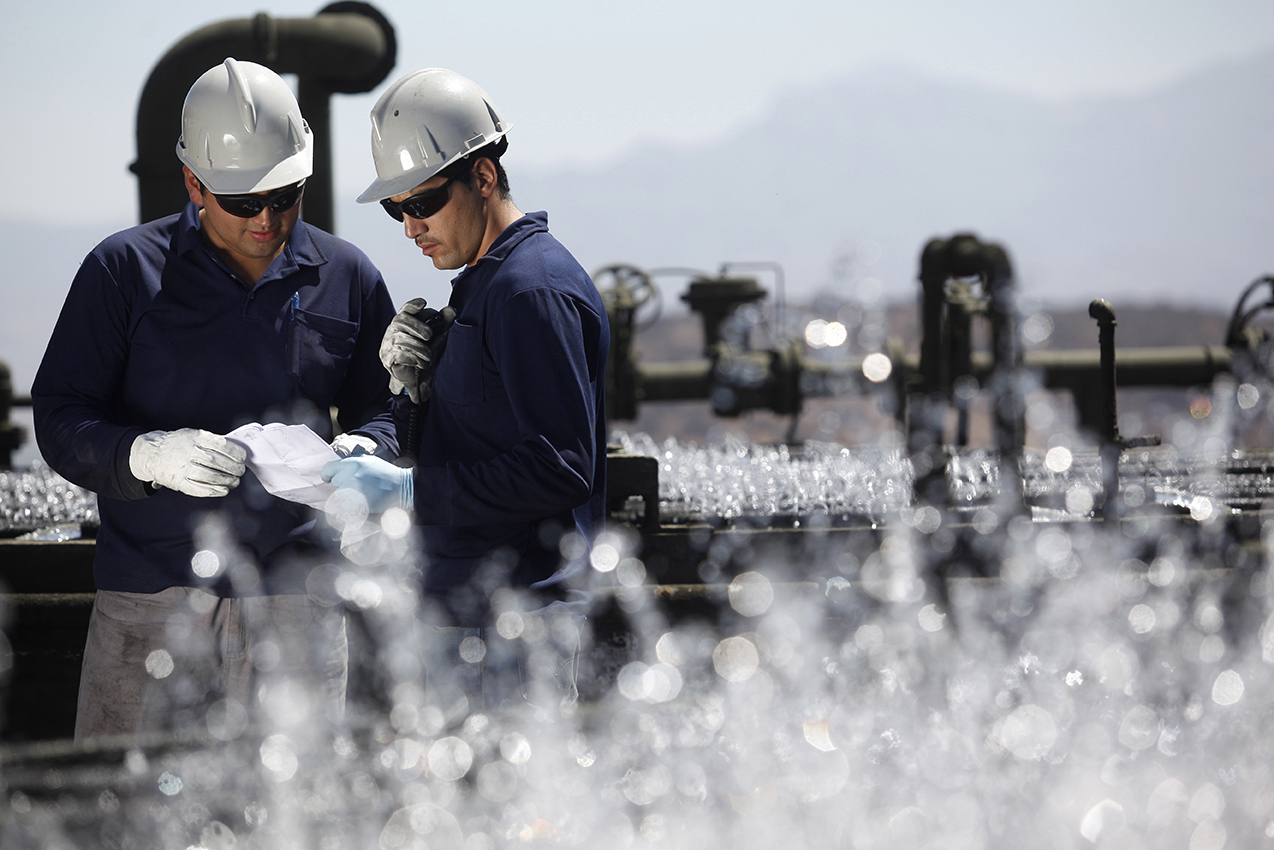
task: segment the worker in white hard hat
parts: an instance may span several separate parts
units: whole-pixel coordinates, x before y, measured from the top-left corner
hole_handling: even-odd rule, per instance
[[[263,674],[313,684],[312,717],[335,716],[343,710],[348,651],[342,614],[314,604],[305,589],[309,566],[323,549],[312,508],[271,496],[245,467],[246,449],[225,435],[247,422],[306,424],[341,453],[397,454],[397,440],[378,347],[394,311],[383,278],[362,251],[300,219],[305,186],[312,173],[314,139],[286,82],[265,66],[231,58],[203,73],[186,95],[176,149],[190,200],[183,211],[109,236],[85,258],[73,282],[32,388],[36,436],[44,460],[67,479],[97,493],[101,522],[93,567],[97,590],[83,662],[75,738],[208,727],[215,717],[252,719],[269,693]],[[334,436],[333,408],[342,433]]]
[[[414,406],[421,417],[418,441],[399,428],[404,449],[416,456],[414,467],[402,468],[375,458],[349,458],[327,464],[323,477],[362,492],[374,509],[412,508],[428,560],[421,580],[427,620],[445,626],[441,636],[452,641],[440,672],[461,675],[466,666],[455,650],[466,637],[483,641],[486,663],[500,652],[492,621],[513,604],[527,611],[568,609],[578,589],[573,582],[605,514],[605,369],[610,331],[604,304],[590,276],[549,232],[546,212],[522,213],[513,202],[503,162],[509,126],[481,87],[453,71],[435,68],[408,73],[388,88],[372,109],[372,150],[377,176],[358,201],[379,202],[437,269],[460,269],[448,305],[438,312],[416,299],[398,312],[379,350],[399,403],[400,423]],[[553,673],[567,700],[575,684]],[[570,629],[547,632],[569,644]],[[425,671],[435,683],[440,669]]]

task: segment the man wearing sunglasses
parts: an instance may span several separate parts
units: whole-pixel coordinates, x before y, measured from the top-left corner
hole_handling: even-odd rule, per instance
[[[372,110],[372,148],[378,177],[358,200],[380,203],[437,269],[459,269],[445,313],[455,315],[441,348],[437,343],[440,316],[417,299],[396,316],[382,343],[381,356],[394,388],[425,404],[419,442],[404,449],[417,452],[414,468],[400,468],[375,458],[349,458],[328,464],[323,477],[364,493],[373,511],[396,507],[413,508],[428,557],[421,581],[427,620],[447,628],[426,632],[426,679],[475,676],[456,650],[467,639],[482,647],[484,671],[505,666],[497,656],[524,655],[527,648],[556,646],[558,653],[543,653],[547,673],[508,683],[534,702],[532,691],[544,682],[569,700],[573,688],[578,634],[560,620],[507,647],[488,626],[502,614],[568,608],[592,538],[604,519],[606,433],[604,387],[610,330],[603,302],[589,276],[549,231],[546,212],[523,213],[513,204],[502,160],[508,127],[481,87],[444,68],[406,74],[386,91]],[[487,704],[505,699],[488,689],[489,676],[476,696]],[[515,667],[524,673],[542,668],[534,658]],[[399,412],[411,406],[399,395]]]
[[[332,408],[344,433],[334,439],[336,450],[397,453],[396,435],[377,347],[395,311],[380,273],[357,248],[301,221],[301,204],[312,169],[313,139],[291,91],[278,75],[261,65],[229,59],[200,76],[186,97],[177,149],[190,201],[182,212],[112,235],[87,256],[73,282],[32,389],[37,439],[45,461],[66,478],[97,493],[101,522],[94,566],[96,596],[82,670],[76,738],[194,727],[207,730],[216,717],[254,719],[280,682],[306,687],[309,722],[342,710],[347,669],[346,627],[339,611],[314,605],[305,589],[308,569],[325,547],[313,534],[313,510],[270,496],[245,469],[245,449],[224,436],[247,422],[302,424],[333,441]]]

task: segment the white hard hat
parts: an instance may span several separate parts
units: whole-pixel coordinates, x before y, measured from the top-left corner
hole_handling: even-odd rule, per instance
[[[360,203],[376,202],[411,190],[464,156],[503,137],[509,129],[483,90],[467,78],[446,69],[433,68],[416,71],[401,78],[383,93],[371,111],[373,158],[378,177],[356,200]]]
[[[205,72],[188,91],[182,111],[182,134],[175,148],[178,156],[213,194],[238,194],[262,192],[296,183],[310,176],[313,170],[313,135],[300,114],[299,104],[288,85],[272,70],[256,63],[227,58],[224,63]]]

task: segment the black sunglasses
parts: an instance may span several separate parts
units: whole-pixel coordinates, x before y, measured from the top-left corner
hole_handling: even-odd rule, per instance
[[[227,213],[242,218],[253,218],[260,214],[267,206],[275,213],[283,213],[293,208],[300,200],[304,190],[304,181],[297,183],[264,195],[250,194],[212,194],[219,206]]]
[[[399,204],[387,198],[379,201],[389,215],[399,222],[404,221],[404,214],[414,219],[425,219],[439,212],[449,202],[449,186],[461,176],[457,174],[447,179],[442,185],[410,197]]]

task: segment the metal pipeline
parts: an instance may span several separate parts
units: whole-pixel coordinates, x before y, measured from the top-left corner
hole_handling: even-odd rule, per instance
[[[896,370],[910,454],[916,469],[916,495],[922,502],[946,501],[945,451],[947,411],[954,406],[957,414],[957,445],[967,444],[969,409],[976,391],[982,388],[990,394],[996,446],[1004,465],[1014,467],[1025,445],[1025,411],[1021,383],[1022,348],[1019,341],[1012,268],[1006,251],[998,245],[983,242],[971,233],[959,233],[948,239],[931,239],[922,251],[920,268],[922,337],[918,368]],[[988,317],[991,327],[991,350],[988,355],[973,351],[972,318],[979,315]],[[1015,468],[1003,474],[1005,504],[1020,510],[1020,479]]]
[[[1221,345],[1124,348],[1118,352],[1118,387],[1188,387],[1209,386],[1218,375],[1231,372],[1235,350]],[[1104,380],[1101,350],[1077,349],[1073,350],[1029,351],[1022,355],[1021,366],[1038,377],[1044,389],[1070,391],[1074,397],[1080,425],[1100,435],[1107,429],[1110,408],[1105,395],[1092,391]],[[969,358],[970,376],[980,381],[988,379],[996,366],[991,352],[972,352]],[[920,362],[913,354],[894,360],[895,366],[907,373],[920,372]]]
[[[988,390],[995,417],[996,449],[1010,462],[1022,452],[1025,440],[1024,384],[1071,392],[1081,426],[1116,448],[1153,444],[1157,437],[1121,438],[1118,433],[1115,400],[1114,309],[1100,299],[1089,308],[1099,325],[1099,349],[1023,352],[1019,337],[1011,267],[1006,251],[962,233],[948,240],[935,239],[926,244],[921,263],[923,337],[918,358],[892,345],[888,353],[897,411],[905,415],[921,498],[936,501],[945,500],[945,422],[951,408],[966,417],[972,390]],[[612,420],[635,419],[641,402],[709,400],[715,414],[727,417],[758,409],[796,416],[805,398],[867,394],[884,389],[863,374],[863,359],[832,364],[802,357],[798,340],[779,340],[772,350],[751,350],[736,330],[725,334],[726,318],[737,307],[754,303],[766,294],[750,278],[696,277],[684,299],[704,321],[704,358],[674,362],[640,363],[634,344],[637,311],[658,297],[650,275],[634,266],[611,266],[601,272],[615,277],[614,287],[599,286],[606,299],[612,327],[612,348],[608,371],[608,402]],[[1118,352],[1118,387],[1201,387],[1259,357],[1266,338],[1245,326],[1252,313],[1238,310],[1226,345],[1126,348]],[[973,351],[973,317],[985,316],[991,325],[991,350]],[[1261,279],[1254,290],[1273,279]]]
[[[180,132],[180,115],[188,89],[202,73],[230,57],[260,63],[281,74],[298,75],[298,103],[315,139],[314,174],[307,182],[304,204],[305,221],[330,232],[334,229],[330,115],[331,94],[368,92],[385,79],[396,63],[395,31],[383,14],[366,2],[335,2],[323,8],[313,18],[287,19],[273,18],[265,14],[211,24],[185,36],[157,62],[143,89],[138,106],[136,130],[138,157],[129,169],[138,176],[140,222],[145,222],[180,211],[188,200],[174,148]]]
[[[984,242],[968,232],[946,239],[933,239],[922,250],[920,272],[922,288],[922,338],[919,366],[908,407],[912,452],[942,444],[946,405],[955,402],[964,421],[968,407],[956,396],[956,384],[963,378],[974,377],[993,392],[997,447],[1004,455],[1021,452],[1025,437],[1024,411],[1016,384],[1016,374],[1021,362],[1021,346],[1018,339],[1012,268],[1006,251],[998,245]],[[971,318],[980,314],[988,316],[991,327],[991,371],[973,376]],[[976,294],[968,285],[951,285],[960,279],[978,280],[982,291]]]
[[[1232,371],[1235,350],[1221,345],[1123,348],[1117,354],[1119,387],[1184,387],[1209,386],[1218,375]],[[1023,366],[1038,374],[1045,389],[1070,390],[1073,397],[1081,426],[1100,435],[1107,429],[1108,405],[1102,394],[1091,391],[1102,382],[1101,352],[1092,350],[1028,351],[1023,358]],[[975,356],[975,371],[990,369],[990,363]]]
[[[608,266],[595,274],[595,280],[613,279],[613,286],[601,286],[611,325],[611,349],[609,358],[607,396],[609,419],[634,420],[640,403],[708,399],[716,416],[731,417],[762,408],[782,416],[799,414],[805,397],[824,397],[842,394],[851,388],[863,393],[871,383],[863,376],[861,360],[834,365],[802,357],[799,340],[780,340],[772,350],[753,350],[734,332],[725,332],[727,321],[736,308],[761,301],[767,294],[752,277],[696,277],[682,298],[702,320],[704,358],[671,362],[638,363],[634,345],[638,311],[656,295],[649,275],[633,266]]]
[[[13,424],[10,419],[12,407],[25,401],[29,406],[29,399],[15,399],[10,370],[7,364],[0,362],[0,470],[10,469],[12,465],[12,455],[26,440],[25,429]]]
[[[1100,426],[1096,431],[1106,442],[1115,443],[1119,437],[1117,414],[1116,392],[1117,388],[1115,349],[1115,330],[1117,319],[1112,305],[1104,299],[1095,299],[1089,305],[1089,316],[1097,321],[1099,328],[1099,349],[1101,380],[1101,398],[1103,409]]]
[[[1103,488],[1103,498],[1099,509],[1102,517],[1110,522],[1119,519],[1118,479],[1118,466],[1121,454],[1117,412],[1117,393],[1115,339],[1116,315],[1112,305],[1104,299],[1092,300],[1089,307],[1089,316],[1097,321],[1099,330],[1100,382],[1103,411],[1098,434],[1101,440],[1100,453]]]

